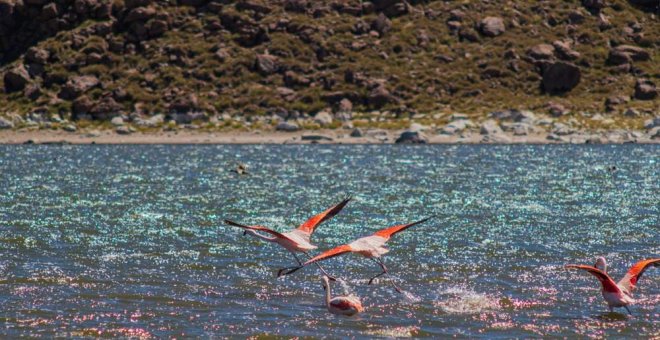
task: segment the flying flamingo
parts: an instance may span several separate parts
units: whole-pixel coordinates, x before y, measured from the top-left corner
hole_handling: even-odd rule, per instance
[[[596,277],[602,285],[602,294],[611,312],[614,307],[624,307],[631,314],[628,305],[636,303],[632,296],[633,291],[638,281],[646,269],[652,265],[656,267],[660,266],[660,258],[643,260],[636,263],[631,267],[623,278],[617,283],[606,273],[607,267],[605,257],[598,257],[594,266],[569,264],[564,267],[568,268],[572,268],[585,270]]]
[[[288,232],[281,233],[265,227],[257,225],[253,226],[244,225],[230,220],[223,221],[230,225],[245,229],[244,235],[250,234],[254,236],[269,242],[274,242],[279,244],[292,253],[299,265],[302,265],[302,261],[297,257],[296,252],[301,252],[310,257],[307,251],[318,248],[310,243],[311,236],[315,229],[322,223],[328,220],[340,212],[345,205],[351,200],[350,196],[338,204],[330,208],[323,212],[312,217],[295,229]],[[296,268],[296,267],[281,268],[277,276],[279,277],[282,271],[287,269]],[[317,264],[320,270],[326,275],[330,277],[321,266]],[[259,233],[262,232],[272,235],[272,237]]]
[[[432,216],[413,223],[394,226],[380,230],[369,236],[360,238],[348,244],[344,244],[324,252],[312,258],[304,263],[299,267],[294,268],[283,275],[288,275],[307,265],[331,258],[346,253],[357,253],[363,256],[374,260],[381,268],[382,272],[370,279],[369,284],[376,278],[389,273],[380,257],[389,251],[384,244],[395,234],[415,225],[420,224],[432,218]],[[397,292],[402,293],[401,289],[392,283]]]
[[[322,276],[322,282],[325,293],[325,301],[327,309],[330,313],[340,315],[351,316],[363,311],[364,309],[362,305],[360,300],[356,297],[352,296],[340,296],[331,298],[331,290],[328,276]]]

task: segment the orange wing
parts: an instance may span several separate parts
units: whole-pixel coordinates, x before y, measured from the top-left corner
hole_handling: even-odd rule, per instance
[[[619,288],[609,275],[599,269],[592,266],[584,265],[576,265],[570,264],[565,266],[567,268],[572,268],[585,270],[596,277],[602,284],[603,288],[606,292],[620,292]]]
[[[408,224],[400,225],[393,226],[385,229],[380,230],[374,233],[373,235],[383,237],[388,239],[395,234],[415,225],[420,224],[428,220],[434,216],[429,217],[419,221]]]
[[[325,221],[328,220],[338,214],[351,199],[350,197],[330,208],[325,211],[310,218],[305,222],[298,227],[297,229],[311,235],[318,226]]]
[[[328,259],[348,252],[352,252],[352,248],[349,245],[345,244],[336,247],[332,249],[326,251],[312,258],[304,263],[303,266],[316,262]]]
[[[625,288],[630,292],[632,292],[636,286],[637,283],[646,269],[652,265],[656,267],[660,266],[660,258],[656,259],[649,259],[640,261],[635,264],[631,267],[623,278],[619,281],[619,285]]]
[[[226,224],[246,229],[265,232],[279,238],[289,239],[289,240],[293,241],[288,237],[276,231],[270,229],[263,226],[249,226],[241,224],[228,220],[223,220]]]

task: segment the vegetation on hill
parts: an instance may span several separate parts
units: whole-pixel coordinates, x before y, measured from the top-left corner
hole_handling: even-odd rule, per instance
[[[282,0],[207,1],[203,0],[55,0],[0,0],[0,115],[34,118],[56,115],[64,119],[108,121],[117,116],[142,120],[159,113],[182,122],[214,117],[239,117],[254,121],[277,116],[286,119],[327,114],[340,121],[372,111],[387,112],[392,119],[410,116],[436,118],[450,112],[465,112],[476,117],[494,110],[516,108],[560,115],[570,112],[609,113],[619,121],[644,119],[644,114],[657,114],[659,101],[656,87],[660,73],[660,33],[658,0],[472,1],[336,0],[332,1]]]

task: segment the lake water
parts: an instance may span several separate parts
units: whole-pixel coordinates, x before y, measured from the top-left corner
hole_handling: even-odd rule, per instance
[[[24,336],[223,337],[257,335],[335,337],[481,337],[485,338],[538,337],[660,337],[660,268],[650,268],[641,279],[631,317],[622,308],[610,314],[600,294],[600,284],[586,272],[564,270],[565,263],[593,264],[596,255],[608,258],[611,274],[618,280],[635,260],[660,256],[660,147],[651,145],[585,146],[320,146],[87,146],[0,146],[0,334],[2,338]],[[405,295],[394,292],[387,276],[370,286],[365,281],[380,271],[373,261],[351,254],[324,261],[324,268],[347,281],[333,286],[333,293],[352,293],[361,297],[366,311],[352,319],[327,313],[318,271],[311,266],[284,278],[275,279],[276,269],[294,264],[291,255],[277,245],[264,243],[222,223],[224,217],[285,231],[349,195],[354,198],[339,215],[319,227],[311,240],[323,250],[388,226],[436,215],[435,219],[392,237],[384,260]],[[248,164],[251,174],[242,177],[229,171],[238,160]]]

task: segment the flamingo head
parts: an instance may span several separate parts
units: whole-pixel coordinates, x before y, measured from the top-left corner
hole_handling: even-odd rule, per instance
[[[329,286],[329,280],[328,276],[324,275],[322,277],[322,283],[324,290],[327,290]]]
[[[606,261],[604,257],[599,257],[596,259],[596,263],[594,265],[595,268],[599,269],[604,272],[606,272],[607,266]]]

